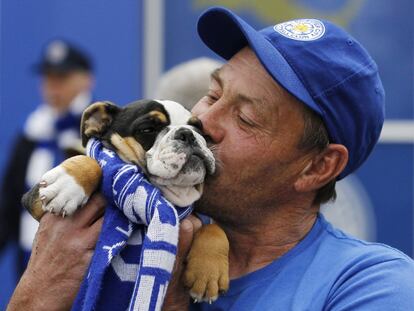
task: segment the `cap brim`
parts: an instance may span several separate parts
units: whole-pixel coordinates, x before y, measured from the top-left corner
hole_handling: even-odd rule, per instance
[[[247,45],[253,50],[264,67],[271,76],[290,93],[319,114],[323,114],[320,108],[314,101],[294,71],[282,55],[262,33],[256,30],[239,17],[226,8],[218,7],[214,7],[204,12],[200,17],[198,23],[198,32],[200,37],[207,46],[213,51],[225,59],[228,60],[240,50]]]
[[[63,74],[75,71],[88,71],[88,70],[79,66],[65,64],[55,65],[40,63],[41,64],[36,64],[33,66],[33,70],[35,73],[42,74],[50,73]]]

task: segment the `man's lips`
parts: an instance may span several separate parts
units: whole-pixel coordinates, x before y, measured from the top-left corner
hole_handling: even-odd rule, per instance
[[[209,174],[213,174],[215,170],[215,161],[212,152],[208,149],[206,148],[204,151],[203,149],[199,147],[194,147],[196,148],[192,148],[192,155],[193,155],[201,159],[203,162]]]

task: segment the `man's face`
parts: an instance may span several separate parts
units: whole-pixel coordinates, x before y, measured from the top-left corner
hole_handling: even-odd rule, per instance
[[[65,112],[69,108],[70,104],[77,95],[82,92],[90,89],[92,83],[90,74],[82,71],[73,71],[69,72],[46,72],[42,77],[41,89],[43,97],[46,103],[59,112]]]
[[[252,221],[264,211],[291,203],[296,194],[293,187],[294,182],[307,164],[307,155],[296,148],[303,133],[302,105],[274,81],[262,66],[250,48],[244,48],[219,70],[213,73],[208,94],[200,100],[193,109],[193,113],[201,119],[206,136],[210,136],[214,147],[218,170],[216,175],[206,180],[203,197],[197,203],[196,210],[211,216],[217,221],[222,221],[238,223]]]

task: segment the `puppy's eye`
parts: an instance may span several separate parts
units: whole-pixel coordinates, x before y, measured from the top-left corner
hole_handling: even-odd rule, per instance
[[[148,127],[148,128],[139,129],[139,132],[142,133],[149,134],[147,133],[152,133],[156,130],[152,127]]]

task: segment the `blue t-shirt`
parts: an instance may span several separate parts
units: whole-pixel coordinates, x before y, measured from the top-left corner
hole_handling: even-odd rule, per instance
[[[191,305],[190,310],[231,310],[235,311],[298,310],[309,310],[313,311],[322,310],[384,310],[388,311],[395,310],[401,311],[414,310],[414,261],[399,251],[383,244],[365,242],[349,236],[331,226],[320,214],[312,229],[304,239],[287,253],[266,267],[231,281],[229,291],[212,304],[204,303]]]

